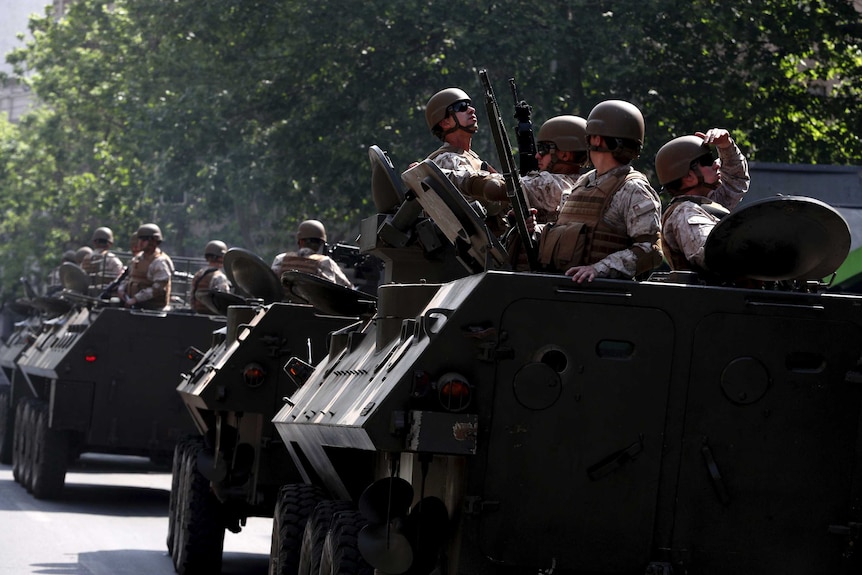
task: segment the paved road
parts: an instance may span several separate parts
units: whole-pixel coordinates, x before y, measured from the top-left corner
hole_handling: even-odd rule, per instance
[[[0,574],[97,575],[172,575],[174,570],[166,549],[167,515],[171,478],[169,472],[154,468],[147,459],[86,454],[68,473],[62,498],[56,501],[37,501],[14,481],[10,466],[0,464]],[[271,529],[271,518],[250,518],[246,528],[239,534],[226,533],[223,573],[233,575],[266,575]]]

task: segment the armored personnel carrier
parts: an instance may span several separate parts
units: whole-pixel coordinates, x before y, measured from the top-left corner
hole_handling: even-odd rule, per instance
[[[433,218],[454,228],[447,236],[471,275],[435,284],[381,285],[375,319],[332,336],[328,354],[272,420],[304,482],[282,487],[273,528],[272,573],[427,573],[716,574],[720,573],[813,574],[860,573],[862,406],[862,299],[855,295],[825,292],[822,280],[839,266],[849,248],[848,224],[831,207],[809,198],[781,197],[741,205],[717,226],[706,248],[707,264],[721,276],[710,284],[692,273],[661,273],[644,282],[601,280],[579,285],[560,275],[510,273],[498,265],[493,242],[485,241],[459,195],[427,160],[404,174],[412,195],[426,210],[460,206]],[[385,311],[390,304],[425,297],[418,314],[400,318]],[[364,250],[386,249],[397,267],[397,253],[376,234],[363,235]]]
[[[60,273],[65,289],[53,299],[65,306],[68,311],[42,324],[42,328],[32,344],[22,351],[16,362],[19,374],[12,380],[10,399],[15,411],[5,430],[13,437],[12,458],[14,478],[39,498],[55,498],[61,493],[68,464],[82,452],[93,452],[147,456],[157,462],[169,462],[176,441],[195,430],[175,390],[176,376],[192,364],[185,352],[190,345],[205,347],[212,341],[212,332],[225,324],[225,318],[195,314],[188,310],[150,311],[119,308],[108,301],[85,295],[88,279],[81,269],[73,264],[65,264]]]
[[[295,293],[291,299],[276,274],[256,255],[235,247],[225,254],[225,270],[232,283],[243,296],[231,298],[215,293],[210,304],[226,313],[228,321],[219,341],[205,353],[199,353],[197,366],[184,375],[178,389],[199,434],[178,444],[175,449],[167,544],[178,573],[219,572],[225,531],[239,532],[249,516],[271,517],[279,487],[284,484],[301,480],[288,453],[271,424],[272,417],[296,388],[291,373],[282,369],[289,358],[296,356],[303,358],[292,367],[299,370],[320,360],[325,354],[328,335],[358,321],[358,317],[374,311],[374,296],[332,285],[347,296],[349,305],[320,312]]]

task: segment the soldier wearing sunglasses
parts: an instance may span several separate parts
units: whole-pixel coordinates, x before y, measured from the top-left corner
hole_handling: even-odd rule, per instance
[[[504,217],[509,208],[504,178],[476,154],[471,148],[472,139],[478,130],[478,122],[475,109],[469,96],[460,88],[447,88],[437,93],[429,99],[425,112],[426,122],[433,135],[443,142],[442,146],[428,156],[447,176],[462,193],[471,200],[476,200],[482,205],[487,215],[486,222],[493,233],[500,235],[506,231],[507,225]]]
[[[708,235],[721,218],[737,205],[748,190],[750,178],[746,159],[734,142],[726,129],[712,128],[705,133],[701,132],[673,139],[660,148],[656,156],[656,171],[661,185],[673,198],[662,215],[662,251],[672,269],[706,272],[704,264],[704,248]],[[714,157],[711,146],[718,150],[718,159]]]
[[[571,115],[562,115],[547,120],[540,128],[537,134],[537,151],[538,171],[529,173],[521,178],[521,185],[527,196],[530,206],[536,210],[536,221],[542,223],[555,221],[562,204],[575,186],[584,165],[588,163],[586,139],[586,120],[580,117]]]

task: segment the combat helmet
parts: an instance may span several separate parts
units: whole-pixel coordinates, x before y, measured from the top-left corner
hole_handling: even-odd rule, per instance
[[[603,152],[611,152],[616,159],[628,163],[639,155],[643,145],[644,139],[645,127],[643,115],[637,107],[628,102],[620,100],[608,100],[599,103],[592,110],[587,118],[586,132],[587,136],[597,135],[604,138],[607,148],[598,148],[590,145],[591,150]]]
[[[546,141],[553,142],[557,148],[562,151],[587,151],[586,136],[586,120],[580,117],[572,115],[561,115],[549,119],[540,128],[536,138],[537,141]]]
[[[140,226],[135,234],[138,238],[146,236],[152,236],[156,240],[160,242],[164,239],[163,238],[160,228],[156,224],[152,223],[148,223]]]
[[[227,250],[227,245],[223,242],[218,240],[214,240],[207,243],[204,252],[204,256],[213,256],[217,258],[224,256]]]
[[[691,135],[677,137],[663,145],[656,154],[655,163],[656,170],[660,185],[664,186],[686,176],[691,169],[692,163],[704,156],[712,154],[710,148],[701,137]]]
[[[91,255],[94,251],[88,246],[81,246],[75,253],[75,263],[81,264],[87,256]]]
[[[314,239],[321,240],[325,242],[327,238],[325,228],[322,222],[315,220],[305,220],[299,224],[297,231],[297,240]]]
[[[431,97],[426,104],[425,117],[429,129],[434,133],[436,125],[447,117],[447,108],[456,102],[464,100],[471,101],[470,96],[465,92],[459,88],[448,88],[438,92]]]
[[[107,227],[98,227],[94,232],[91,241],[94,243],[100,240],[105,241],[110,244],[113,244],[114,240],[113,233],[111,229]]]

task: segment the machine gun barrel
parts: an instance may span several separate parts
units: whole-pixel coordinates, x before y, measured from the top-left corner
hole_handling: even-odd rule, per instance
[[[516,170],[510,143],[491,84],[485,69],[480,69],[479,74],[485,93],[485,101],[490,127],[501,164],[502,174],[505,178],[507,194],[515,215],[516,224],[523,247],[526,253],[531,271],[537,271],[539,267],[536,242],[527,227],[527,219],[530,215],[530,208],[529,203],[521,186],[520,178]]]

